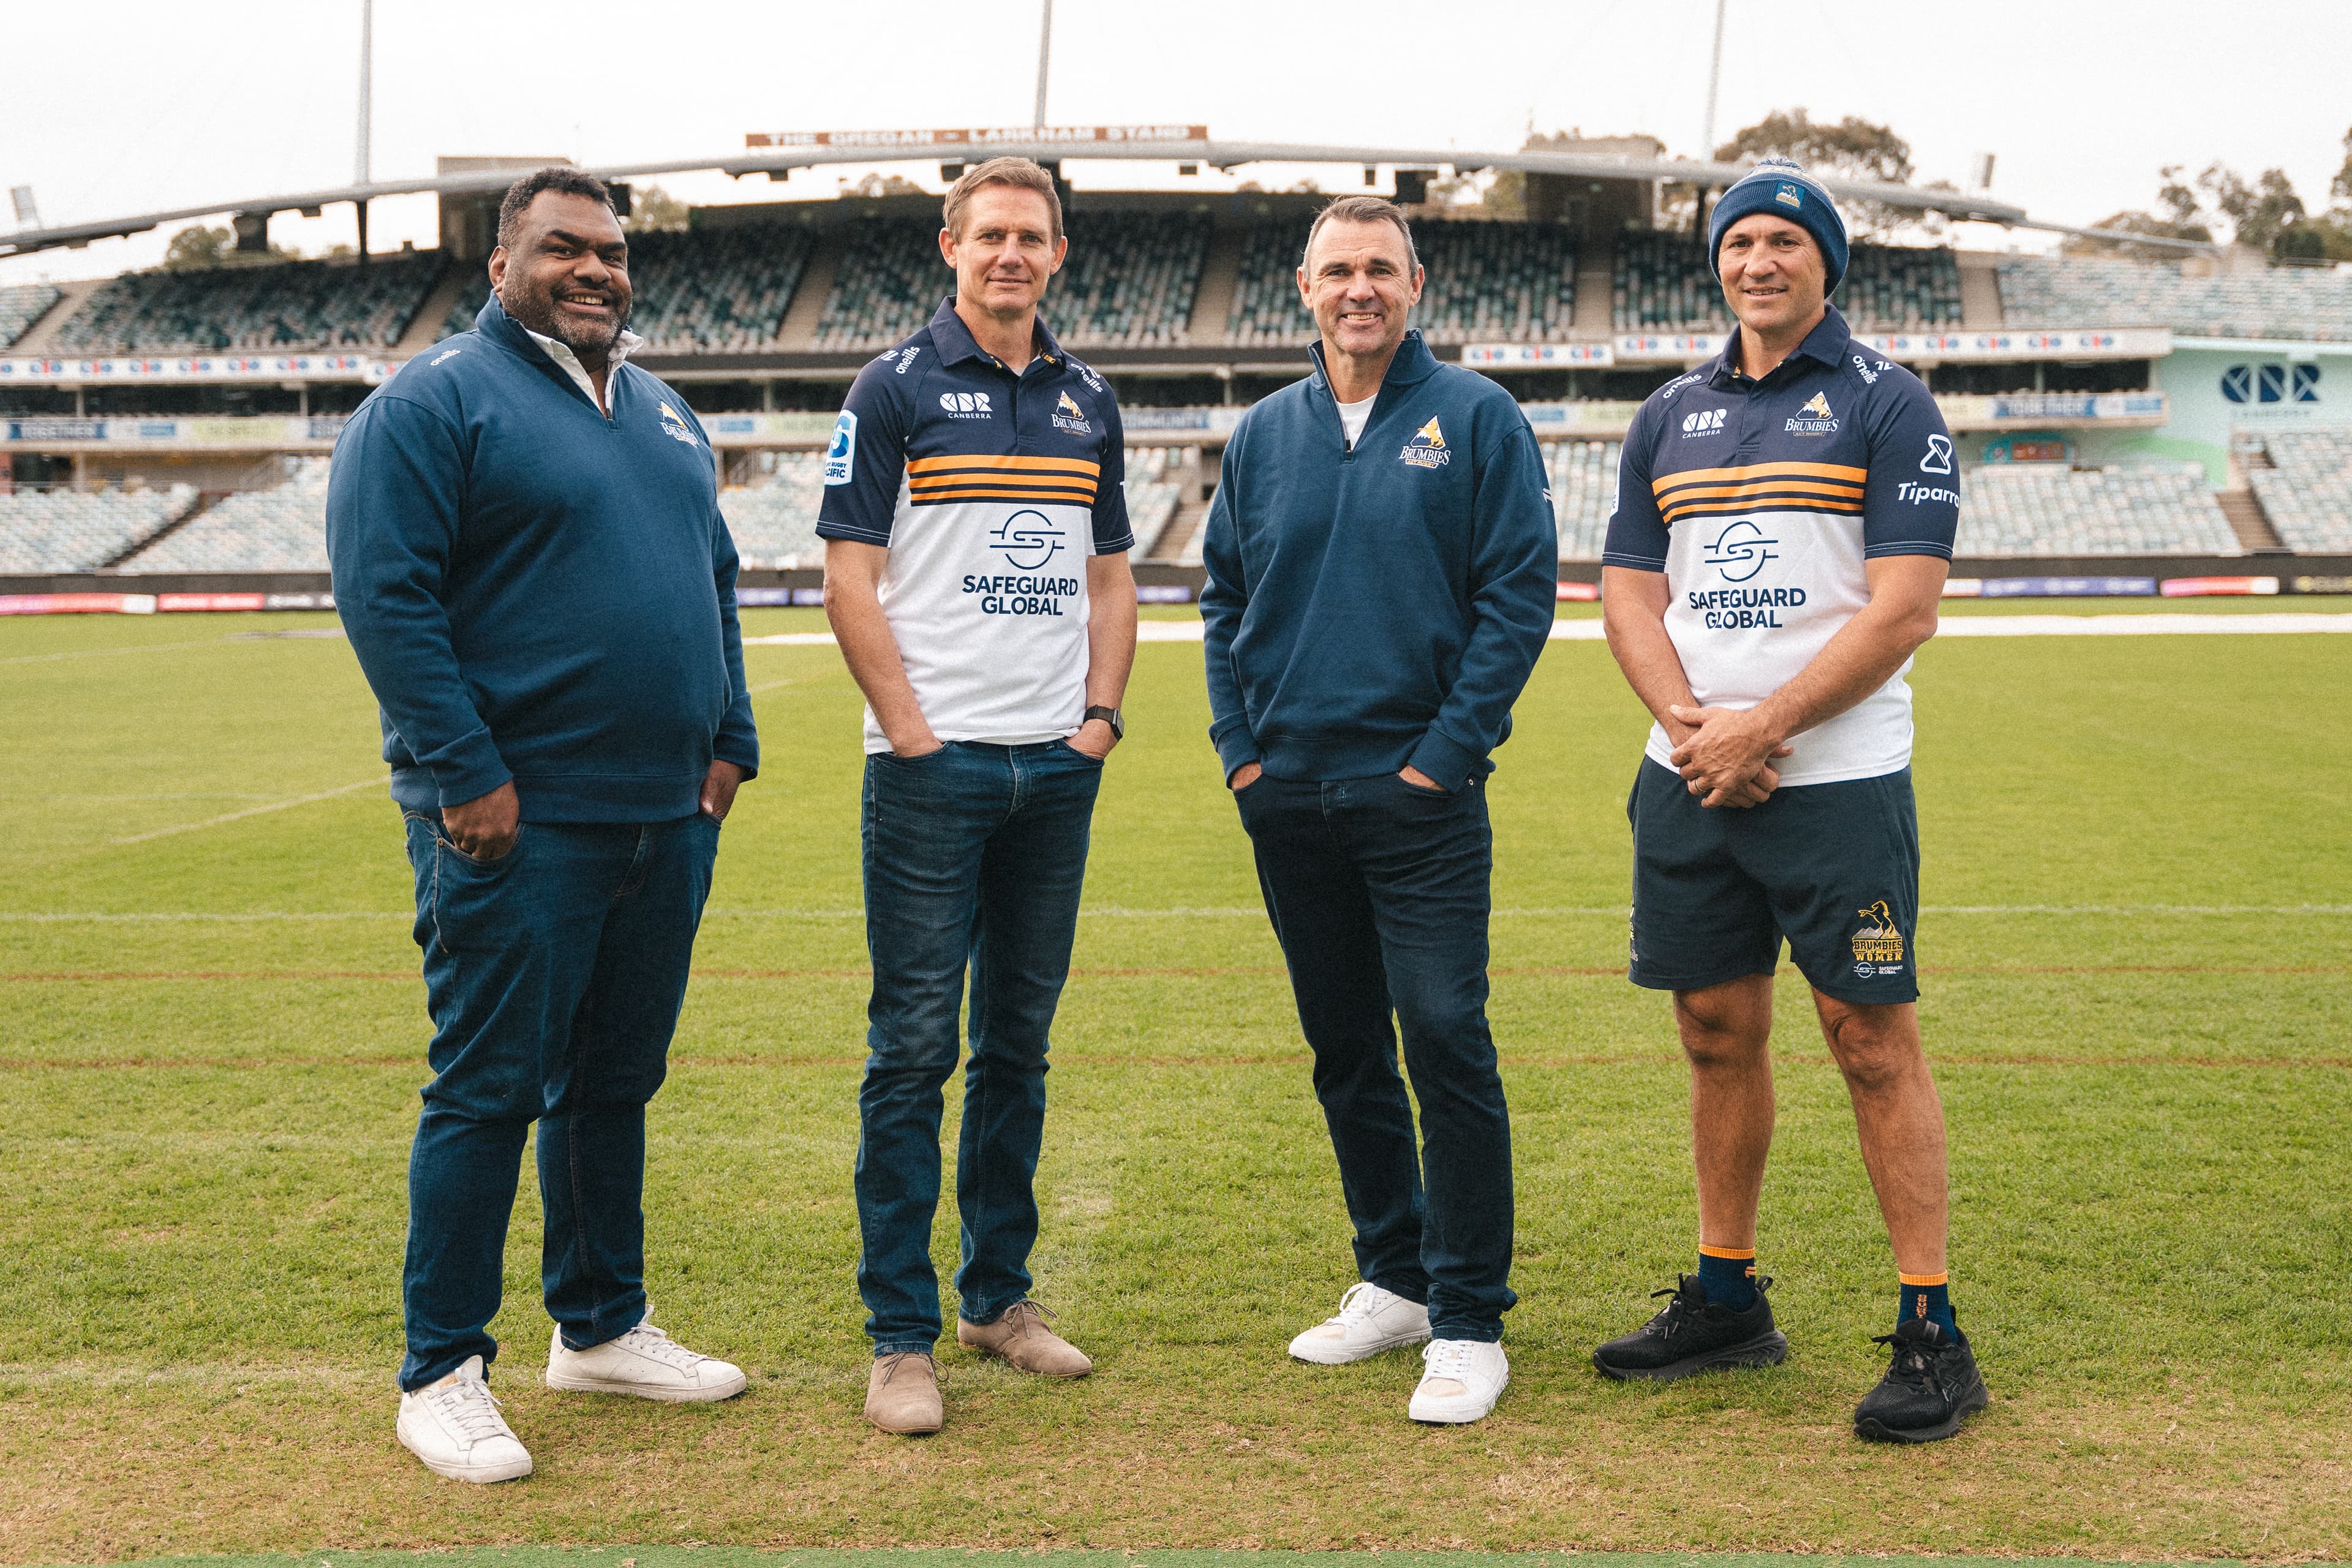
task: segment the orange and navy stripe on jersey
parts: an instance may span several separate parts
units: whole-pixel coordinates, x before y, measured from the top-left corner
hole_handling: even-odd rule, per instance
[[[1790,510],[1861,513],[1869,470],[1846,465],[1800,461],[1787,461],[1731,468],[1710,468],[1687,470],[1654,479],[1651,486],[1659,511],[1668,525],[1694,519]]]
[[[1094,459],[1016,456],[946,456],[911,459],[906,466],[909,502],[916,507],[967,500],[995,500],[1094,506],[1099,485],[1101,464]]]

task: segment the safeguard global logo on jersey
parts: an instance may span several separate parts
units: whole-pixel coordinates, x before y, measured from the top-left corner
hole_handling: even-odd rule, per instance
[[[1081,588],[1077,578],[1039,574],[1065,550],[1066,531],[1039,510],[1025,508],[1010,515],[986,536],[990,546],[1015,572],[1004,574],[966,574],[961,581],[962,593],[980,596],[980,611],[985,615],[1061,616],[1066,603],[1074,602]]]

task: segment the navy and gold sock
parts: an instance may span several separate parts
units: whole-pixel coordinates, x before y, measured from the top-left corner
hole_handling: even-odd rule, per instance
[[[1698,1276],[1708,1300],[1734,1311],[1746,1311],[1755,1301],[1755,1249],[1716,1247],[1701,1244]]]
[[[1934,1321],[1953,1339],[1959,1338],[1955,1314],[1949,1300],[1948,1272],[1939,1272],[1931,1275],[1899,1273],[1900,1291],[1898,1322],[1909,1319],[1925,1319]]]

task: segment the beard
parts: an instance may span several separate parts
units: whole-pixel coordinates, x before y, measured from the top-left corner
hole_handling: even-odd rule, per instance
[[[566,318],[556,305],[557,283],[536,284],[518,272],[510,270],[498,292],[503,309],[527,329],[562,342],[586,362],[607,357],[625,326],[635,300],[625,290],[608,287],[604,291],[614,304],[614,315],[608,321],[582,321]]]

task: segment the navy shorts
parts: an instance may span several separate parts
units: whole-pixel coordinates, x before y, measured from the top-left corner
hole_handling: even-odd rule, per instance
[[[1782,787],[1760,806],[1704,808],[1675,771],[1645,757],[1628,803],[1635,851],[1630,978],[1640,986],[1685,992],[1775,970],[1784,937],[1796,965],[1816,990],[1860,1005],[1915,1002],[1919,842],[1909,769],[1867,779]]]

